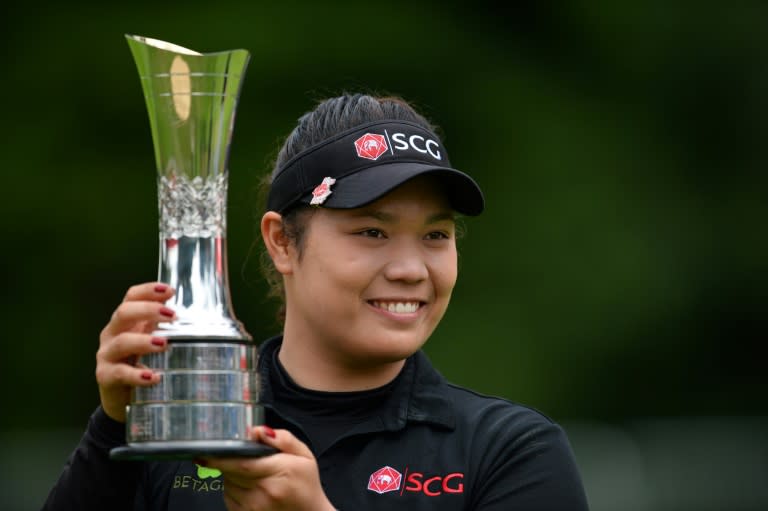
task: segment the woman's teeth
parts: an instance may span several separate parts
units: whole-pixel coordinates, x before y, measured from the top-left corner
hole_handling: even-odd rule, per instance
[[[382,309],[392,313],[404,314],[405,313],[413,313],[417,311],[419,307],[419,302],[395,302],[373,301],[372,303],[374,307]]]

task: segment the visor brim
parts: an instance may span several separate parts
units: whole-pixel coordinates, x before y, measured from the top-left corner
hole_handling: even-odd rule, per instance
[[[460,214],[471,216],[478,216],[484,210],[484,197],[478,184],[468,175],[455,169],[412,162],[393,162],[369,167],[339,179],[334,184],[330,195],[321,206],[334,209],[351,209],[364,206],[382,197],[407,181],[420,176],[432,176],[438,179],[447,194],[452,208]],[[302,203],[309,204],[313,195],[310,193],[300,199]]]

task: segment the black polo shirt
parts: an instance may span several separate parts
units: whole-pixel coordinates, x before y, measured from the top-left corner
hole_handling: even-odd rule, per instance
[[[341,511],[411,510],[540,511],[587,509],[585,494],[567,438],[560,427],[535,410],[498,398],[485,396],[446,382],[421,351],[409,358],[399,376],[382,392],[372,391],[373,408],[352,393],[346,396],[300,395],[294,399],[291,393],[302,393],[275,365],[280,337],[265,342],[260,351],[259,370],[263,381],[260,399],[266,410],[266,423],[275,428],[287,428],[309,445],[317,458],[322,483],[329,500]],[[222,477],[216,471],[199,467],[191,462],[114,462],[108,459],[108,450],[125,442],[124,425],[111,420],[99,409],[94,413],[82,441],[69,460],[44,509],[52,510],[89,509],[164,511],[224,510]],[[346,422],[332,421],[334,405],[340,414],[355,418]],[[304,399],[317,413],[297,413]],[[326,407],[316,405],[326,401],[333,403]]]

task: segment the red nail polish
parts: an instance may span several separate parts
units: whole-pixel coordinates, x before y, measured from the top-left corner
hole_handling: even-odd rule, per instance
[[[156,346],[165,346],[166,343],[166,339],[157,337],[152,337],[151,340],[151,344],[155,345]]]
[[[147,380],[151,380],[153,375],[151,371],[143,371],[140,376],[141,376],[142,379]]]
[[[168,288],[169,287],[163,284],[162,284],[155,285],[154,290],[154,291],[158,293],[163,293],[167,291]]]
[[[275,438],[276,434],[274,430],[268,426],[264,425],[262,427],[265,434],[267,436],[271,438]]]
[[[159,313],[164,316],[171,318],[174,317],[174,311],[171,309],[167,307],[164,306],[159,309]]]

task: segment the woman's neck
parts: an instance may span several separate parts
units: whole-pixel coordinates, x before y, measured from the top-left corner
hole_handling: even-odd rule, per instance
[[[391,362],[374,364],[368,364],[359,361],[345,360],[341,357],[329,353],[313,344],[299,342],[288,333],[284,338],[278,354],[279,360],[285,370],[294,382],[300,386],[307,389],[331,392],[346,392],[368,390],[383,386],[392,381],[398,375],[405,363],[405,359]]]

